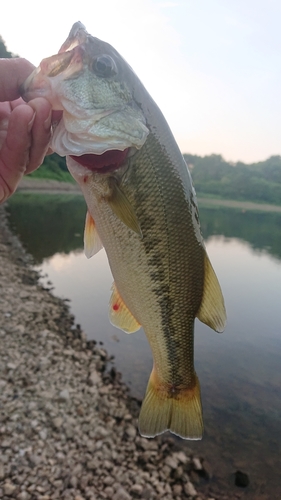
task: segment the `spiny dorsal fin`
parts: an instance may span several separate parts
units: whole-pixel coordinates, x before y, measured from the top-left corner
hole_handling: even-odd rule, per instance
[[[94,220],[88,211],[87,211],[85,223],[84,234],[84,252],[85,254],[88,259],[95,255],[99,250],[103,248],[103,246],[96,229],[95,221]]]
[[[113,283],[112,288],[112,294],[110,299],[109,308],[109,318],[111,323],[118,328],[121,329],[127,333],[132,333],[138,330],[141,326],[136,320],[127,307],[123,301],[116,287],[115,283]]]
[[[111,195],[107,199],[107,201],[115,215],[128,227],[141,236],[142,235],[138,220],[132,206],[127,198],[120,188],[116,179],[113,176],[110,180],[111,191]]]
[[[208,257],[205,252],[205,273],[203,297],[197,316],[199,320],[207,325],[211,328],[220,333],[224,331],[226,320],[226,314],[224,301],[221,289],[218,280]]]

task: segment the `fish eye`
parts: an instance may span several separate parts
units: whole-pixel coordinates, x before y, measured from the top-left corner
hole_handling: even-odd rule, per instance
[[[96,58],[93,64],[93,69],[97,76],[104,77],[108,78],[117,74],[117,68],[115,63],[111,56],[107,55],[102,55]]]

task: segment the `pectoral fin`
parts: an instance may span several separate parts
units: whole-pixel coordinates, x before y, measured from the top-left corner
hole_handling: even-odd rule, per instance
[[[111,195],[107,199],[107,201],[115,215],[128,227],[136,233],[141,236],[142,235],[138,220],[132,206],[127,198],[120,188],[116,179],[112,177],[110,180],[111,191]]]
[[[136,320],[127,307],[123,301],[116,287],[115,283],[113,283],[112,288],[112,293],[109,305],[109,318],[111,323],[118,328],[121,329],[127,333],[132,333],[138,330],[141,326]]]
[[[205,273],[203,297],[197,316],[200,321],[206,324],[210,327],[216,331],[220,333],[224,331],[226,320],[226,314],[223,296],[218,280],[208,257],[205,252]]]
[[[84,252],[86,256],[88,259],[92,257],[94,255],[103,247],[102,243],[97,232],[95,222],[89,212],[87,212],[86,216],[84,234]]]

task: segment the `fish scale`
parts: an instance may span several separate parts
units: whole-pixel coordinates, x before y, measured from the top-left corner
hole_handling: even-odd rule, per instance
[[[62,110],[62,117],[52,136],[51,148],[59,154],[66,155],[68,168],[82,189],[88,208],[84,238],[86,256],[91,257],[104,245],[114,279],[109,307],[110,322],[128,333],[132,333],[143,327],[151,347],[153,356],[153,366],[139,418],[139,429],[142,436],[152,437],[167,430],[186,439],[201,439],[203,431],[203,424],[199,381],[194,370],[194,321],[196,316],[216,331],[223,331],[226,317],[224,303],[220,287],[206,252],[201,234],[196,197],[189,172],[169,127],[161,112],[131,68],[112,46],[89,35],[81,23],[75,23],[58,54],[44,60],[23,85],[22,94],[26,101],[42,94],[49,100],[53,108]]]

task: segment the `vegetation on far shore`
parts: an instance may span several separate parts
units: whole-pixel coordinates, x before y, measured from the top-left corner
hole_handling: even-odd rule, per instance
[[[65,157],[61,157],[55,153],[51,154],[53,155],[46,156],[42,165],[35,171],[28,175],[32,178],[45,179],[50,179],[59,181],[70,182],[74,183],[75,182],[73,178],[69,172],[66,165]]]
[[[210,196],[214,198],[248,201],[281,205],[281,156],[272,156],[266,160],[251,164],[246,164],[242,162],[232,163],[225,161],[221,155],[211,155],[203,157],[189,154],[184,154],[185,160],[191,171],[193,180],[197,194],[202,197]]]
[[[233,163],[226,162],[221,155],[212,155],[203,157],[189,154],[184,154],[185,160],[192,174],[193,181],[198,197],[204,198],[223,199],[243,201],[250,201],[265,204],[281,205],[281,156],[273,156],[266,160],[261,162],[250,164],[245,164],[241,162]],[[55,154],[46,157],[43,164],[38,170],[31,174],[31,177],[53,179],[61,181],[74,182],[67,169],[65,159]]]

